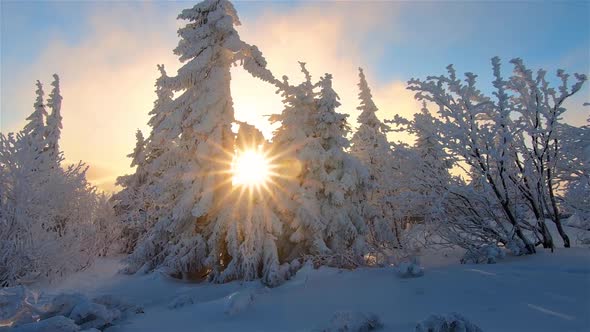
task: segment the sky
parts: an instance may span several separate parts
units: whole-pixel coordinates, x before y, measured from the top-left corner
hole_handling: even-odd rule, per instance
[[[259,46],[275,76],[288,75],[291,83],[303,80],[297,61],[305,61],[315,81],[325,73],[333,73],[335,90],[340,94],[342,105],[338,111],[350,114],[349,121],[356,126],[358,67],[364,68],[382,119],[392,118],[396,114],[409,117],[420,109],[411,92],[405,89],[408,79],[443,74],[448,64],[454,64],[459,73],[470,72],[478,74],[481,90],[489,89],[492,78],[490,59],[496,55],[502,57],[504,76],[510,75],[509,60],[520,56],[531,69],[545,68],[552,74],[561,67],[569,72],[590,73],[590,1],[520,1],[498,2],[438,1],[392,2],[346,1],[337,2],[293,1],[235,1],[242,25],[237,28],[243,41]],[[129,154],[133,150],[137,128],[148,134],[148,114],[155,100],[154,83],[158,75],[156,64],[164,64],[171,75],[182,65],[172,51],[178,42],[176,31],[184,23],[175,19],[179,12],[194,5],[196,1],[18,1],[0,0],[0,131],[4,133],[20,130],[33,109],[35,80],[41,80],[48,95],[52,73],[59,73],[61,80],[63,126],[61,146],[68,162],[83,160],[91,166],[87,177],[102,190],[112,191],[116,177],[131,172]],[[253,78],[238,67],[232,70],[232,94],[237,119],[257,125],[269,138],[273,129],[264,115],[281,112],[282,104],[275,88]],[[581,106],[590,98],[590,83],[570,101],[564,121],[581,126],[590,115],[590,108]],[[412,140],[402,135],[392,135],[391,140]]]

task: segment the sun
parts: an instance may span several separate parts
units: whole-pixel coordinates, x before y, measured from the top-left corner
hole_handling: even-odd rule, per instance
[[[270,169],[270,162],[266,155],[259,149],[251,149],[237,152],[232,165],[232,174],[233,172],[232,181],[233,185],[238,185],[254,187],[264,186],[270,179],[271,172]]]

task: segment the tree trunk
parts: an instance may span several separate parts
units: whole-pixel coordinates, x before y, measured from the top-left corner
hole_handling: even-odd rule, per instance
[[[563,240],[565,249],[570,247],[570,241],[569,237],[564,230],[560,219],[559,216],[556,216],[556,218],[552,220],[555,224],[559,233]]]
[[[537,222],[540,228],[541,233],[542,237],[542,244],[544,248],[550,248],[553,253],[555,246],[552,237],[546,225],[544,220],[540,219]]]

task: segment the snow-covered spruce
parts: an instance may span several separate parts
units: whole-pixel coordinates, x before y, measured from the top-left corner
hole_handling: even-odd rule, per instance
[[[136,172],[131,175],[120,176],[115,183],[123,188],[111,198],[117,220],[121,226],[121,240],[122,246],[121,251],[127,253],[131,253],[135,247],[140,236],[145,233],[145,229],[149,223],[147,219],[149,217],[150,207],[152,202],[145,187],[147,179],[145,167],[145,157],[144,153],[145,145],[145,141],[141,131],[137,129],[136,136],[136,145],[132,153],[127,156],[132,159],[131,166],[136,168]]]
[[[371,186],[365,191],[359,192],[359,199],[363,201],[362,210],[362,215],[369,228],[367,242],[377,259],[380,264],[384,256],[390,256],[392,249],[399,249],[402,244],[401,234],[402,230],[400,210],[401,205],[394,207],[394,189],[398,186],[397,179],[394,175],[395,167],[391,146],[386,135],[391,129],[375,116],[378,109],[372,99],[372,95],[363,70],[359,67],[359,93],[360,105],[356,108],[361,112],[357,120],[360,125],[352,137],[350,153],[361,161],[369,172]]]
[[[275,132],[273,140],[275,150],[282,151],[282,164],[289,165],[293,163],[299,166],[296,170],[284,170],[286,175],[279,185],[286,190],[280,193],[283,211],[282,217],[289,225],[286,234],[290,243],[283,243],[289,253],[288,260],[304,255],[313,255],[324,264],[349,267],[359,265],[366,250],[364,240],[367,229],[365,222],[361,216],[362,210],[359,199],[368,182],[368,172],[357,159],[344,151],[350,144],[346,136],[350,130],[345,115],[336,112],[336,108],[340,105],[338,96],[332,87],[332,76],[327,74],[314,85],[304,63],[300,64],[306,80],[297,86],[291,86],[285,77],[284,82],[279,85],[284,98],[285,108],[282,113],[271,117],[272,122],[281,122],[281,127]]]
[[[208,0],[182,12],[178,17],[190,22],[178,30],[181,39],[175,52],[185,64],[170,78],[160,66],[162,74],[156,85],[158,96],[150,122],[152,131],[145,145],[142,159],[132,181],[142,180],[140,185],[127,184],[128,192],[117,197],[122,208],[121,216],[148,211],[146,219],[138,218],[145,228],[139,227],[139,241],[129,259],[128,272],[145,271],[162,268],[168,273],[199,278],[207,276],[215,281],[261,278],[270,285],[279,284],[283,278],[280,274],[278,256],[275,242],[280,231],[278,219],[273,217],[264,197],[258,197],[256,202],[249,201],[238,191],[232,190],[231,175],[228,171],[234,152],[235,138],[231,128],[234,118],[230,90],[230,65],[238,63],[254,76],[272,83],[276,81],[270,72],[265,69],[266,62],[257,48],[241,41],[234,27],[239,21],[232,4],[224,0]],[[180,93],[176,99],[172,98],[174,92]],[[144,206],[147,196],[150,206]]]

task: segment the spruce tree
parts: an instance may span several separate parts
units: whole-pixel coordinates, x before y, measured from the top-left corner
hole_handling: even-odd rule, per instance
[[[281,114],[271,118],[272,121],[280,121],[282,125],[275,133],[273,140],[277,150],[286,151],[282,158],[295,161],[299,166],[295,176],[287,178],[281,182],[281,187],[285,188],[287,198],[282,200],[283,218],[289,223],[288,240],[293,244],[288,250],[287,260],[304,255],[312,255],[327,264],[342,266],[357,266],[365,249],[364,240],[366,226],[361,216],[361,202],[355,198],[356,192],[363,189],[367,182],[367,172],[357,159],[349,155],[345,150],[349,144],[346,136],[350,130],[345,115],[336,112],[336,108],[340,105],[338,96],[332,87],[332,77],[327,73],[317,84],[313,84],[304,63],[300,63],[306,80],[298,86],[290,86],[286,78],[280,87],[284,97],[285,108]]]
[[[51,84],[53,88],[49,96],[48,105],[51,111],[47,118],[47,128],[46,132],[47,150],[53,160],[59,159],[59,140],[61,136],[62,124],[61,108],[62,98],[60,91],[60,83],[58,74],[53,75],[54,80]]]
[[[212,276],[220,275],[230,261],[228,249],[231,245],[224,222],[220,222],[226,207],[233,200],[230,166],[234,151],[234,134],[231,130],[234,117],[230,88],[230,68],[233,63],[239,63],[254,76],[270,82],[274,81],[272,74],[265,68],[266,62],[257,48],[241,41],[234,27],[240,23],[233,5],[227,0],[206,0],[189,9],[184,9],[178,17],[189,22],[177,31],[181,39],[174,51],[184,63],[175,77],[168,77],[161,68],[162,76],[158,84],[158,100],[150,121],[152,129],[147,145],[148,192],[155,196],[153,205],[157,210],[157,219],[151,220],[146,234],[140,238],[138,246],[130,258],[129,273],[141,269],[148,271],[161,266],[172,274],[199,276],[213,271]],[[179,95],[173,99],[174,92]]]
[[[39,154],[41,154],[45,147],[46,142],[45,139],[45,120],[47,116],[44,101],[44,94],[43,87],[40,81],[36,81],[36,98],[34,104],[34,111],[26,119],[28,122],[23,129],[21,133],[26,139],[31,148]]]
[[[392,203],[394,183],[392,183],[394,170],[392,150],[386,135],[391,129],[376,116],[378,109],[374,102],[363,70],[359,67],[359,95],[360,105],[356,108],[361,112],[357,120],[360,125],[352,138],[351,153],[359,159],[368,169],[371,181],[371,186],[364,194],[362,198],[366,203],[364,206],[363,215],[370,227],[370,233],[369,242],[373,248],[394,247],[399,246],[399,236],[400,228],[394,217],[394,207]]]

